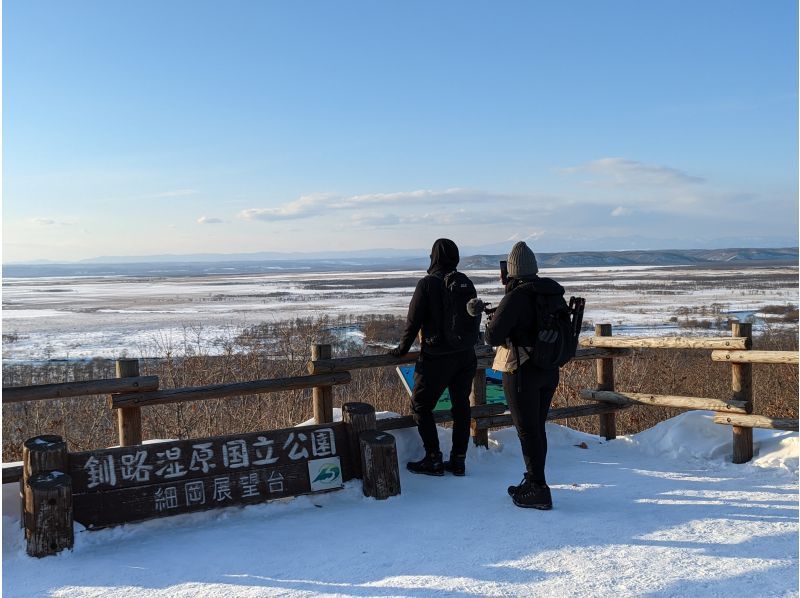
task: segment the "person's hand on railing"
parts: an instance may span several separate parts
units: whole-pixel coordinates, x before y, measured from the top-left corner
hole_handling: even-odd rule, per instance
[[[392,349],[387,352],[387,355],[389,355],[393,357],[401,357],[406,354],[407,354],[407,351],[403,351],[401,347],[397,347],[393,349]]]

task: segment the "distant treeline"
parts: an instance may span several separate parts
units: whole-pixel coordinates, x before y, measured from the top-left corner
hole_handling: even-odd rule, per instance
[[[798,265],[798,247],[769,249],[755,248],[744,248],[701,250],[652,250],[592,251],[557,253],[537,253],[537,261],[540,267],[556,268],[561,267],[644,266],[710,266],[721,265],[734,266],[774,264]],[[473,256],[462,260],[460,267],[464,269],[479,269],[495,267],[499,260],[506,258],[502,254],[492,256]]]
[[[105,263],[96,261],[61,264],[57,263],[9,264],[3,266],[3,278],[28,278],[58,276],[126,276],[154,278],[254,274],[294,274],[306,272],[344,272],[400,270],[425,270],[429,262],[427,257],[364,257],[323,259],[298,257],[288,254],[286,258],[259,258],[257,253],[249,257],[219,255],[210,256],[174,256],[173,260],[162,259],[150,261],[137,261],[133,258],[114,258]],[[540,267],[664,266],[765,265],[798,265],[798,247],[786,248],[745,248],[694,250],[639,250],[544,253],[537,252],[537,259]],[[477,255],[461,257],[460,269],[495,269],[506,254]]]

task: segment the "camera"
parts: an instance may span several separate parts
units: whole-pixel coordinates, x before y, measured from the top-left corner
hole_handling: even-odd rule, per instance
[[[497,308],[488,303],[484,303],[480,298],[474,298],[469,300],[466,306],[466,309],[469,314],[474,317],[478,316],[484,312],[487,316],[491,317]]]

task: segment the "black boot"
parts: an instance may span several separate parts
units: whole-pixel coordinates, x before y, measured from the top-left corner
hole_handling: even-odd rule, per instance
[[[419,461],[407,463],[407,469],[414,473],[435,476],[444,476],[444,466],[442,460],[442,452],[436,452],[434,453],[427,453],[425,457]]]
[[[533,508],[541,510],[548,510],[552,508],[552,502],[551,493],[548,484],[531,482],[525,480],[511,496],[515,505],[522,508]],[[511,493],[511,487],[508,492]]]
[[[460,455],[451,453],[449,460],[444,462],[444,470],[452,473],[456,476],[465,476],[465,455]]]
[[[508,494],[512,497],[528,483],[526,477],[523,477],[522,481],[517,485],[512,485],[508,486],[507,490]]]

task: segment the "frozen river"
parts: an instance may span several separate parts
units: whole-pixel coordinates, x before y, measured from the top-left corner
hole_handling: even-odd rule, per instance
[[[424,271],[387,272],[262,274],[256,275],[215,275],[191,277],[122,277],[7,278],[3,280],[3,359],[8,360],[56,359],[158,355],[166,346],[178,351],[185,341],[211,346],[214,340],[233,337],[244,328],[265,322],[323,315],[404,314],[415,285]],[[676,333],[676,319],[727,320],[726,312],[759,312],[766,306],[798,304],[798,267],[776,267],[684,268],[669,267],[577,268],[544,270],[541,275],[558,279],[570,295],[580,295],[587,299],[585,322],[614,324],[615,334]],[[484,300],[497,303],[503,294],[495,271],[468,271]]]

